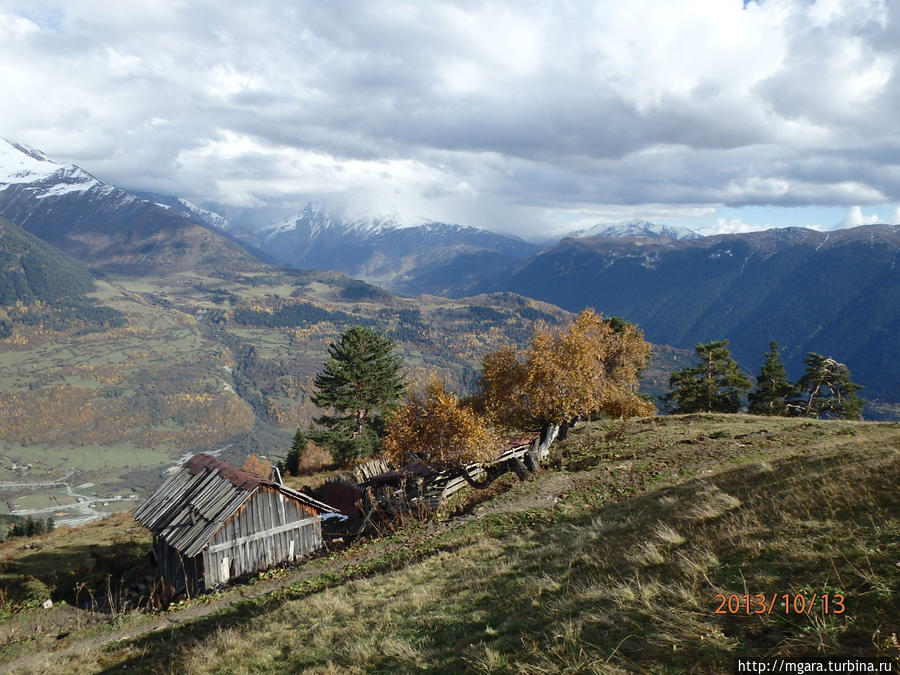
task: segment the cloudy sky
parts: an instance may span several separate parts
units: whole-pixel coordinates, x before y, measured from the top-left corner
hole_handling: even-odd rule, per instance
[[[827,228],[900,219],[900,3],[881,0],[719,0],[573,0],[565,2],[283,2],[40,0],[0,0],[0,135],[38,147],[59,160],[70,161],[117,185],[221,203],[240,214],[292,212],[314,197],[355,210],[395,213],[405,219],[441,219],[530,235],[637,217],[712,232],[794,225]]]

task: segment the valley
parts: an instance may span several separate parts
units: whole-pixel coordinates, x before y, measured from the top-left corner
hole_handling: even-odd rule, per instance
[[[875,401],[866,414],[896,417],[895,364],[888,358],[886,337],[896,322],[895,229],[877,226],[827,235],[795,230],[712,238],[643,221],[584,230],[548,249],[484,230],[434,222],[406,228],[389,218],[347,219],[318,205],[253,233],[187,201],[155,195],[145,200],[101,181],[79,167],[59,164],[39,151],[5,141],[1,143],[0,215],[19,219],[26,229],[1,219],[0,410],[0,482],[22,484],[4,491],[7,511],[43,513],[78,520],[129,507],[131,494],[140,498],[159,483],[172,459],[202,451],[222,451],[224,458],[240,465],[252,453],[277,461],[285,456],[293,433],[321,413],[308,398],[330,343],[352,324],[368,325],[396,340],[411,383],[435,371],[457,392],[472,391],[482,355],[505,344],[523,346],[540,323],[559,325],[584,306],[637,321],[657,344],[641,390],[656,399],[666,391],[669,373],[690,364],[692,342],[731,335],[735,355],[751,373],[768,339],[780,339],[789,367],[795,368],[807,349],[823,349],[844,358]],[[289,269],[261,261],[257,256],[290,264],[335,267],[342,271]],[[72,494],[72,485],[93,484],[89,492]],[[371,281],[405,293],[398,296]]]
[[[224,457],[240,465],[251,452],[281,460],[296,427],[305,427],[320,411],[308,400],[313,378],[327,356],[327,346],[350,324],[371,325],[397,340],[411,382],[435,370],[461,391],[473,386],[481,355],[505,343],[521,344],[529,338],[536,321],[563,322],[570,315],[555,307],[510,294],[498,294],[458,300],[434,297],[400,298],[336,273],[271,269],[258,274],[182,273],[148,277],[102,274],[89,298],[121,314],[124,325],[86,332],[77,326],[62,330],[16,323],[0,354],[0,482],[53,483],[65,476],[68,485],[95,484],[86,496],[107,502],[99,512],[130,509],[129,495],[144,496],[158,484],[174,458],[200,451],[223,451]],[[24,486],[4,493],[8,500],[50,508],[66,493],[56,484],[39,488]],[[662,392],[667,372],[681,353],[661,346],[645,378],[650,393]]]
[[[729,672],[900,670],[900,0],[721,0],[539,3],[489,2],[83,2],[10,0],[0,8],[0,673],[201,675],[422,673],[718,675]]]

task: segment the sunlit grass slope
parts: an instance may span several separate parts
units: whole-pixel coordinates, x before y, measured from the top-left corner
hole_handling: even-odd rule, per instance
[[[900,424],[826,422],[720,415],[659,418],[585,425],[556,447],[549,471],[486,501],[465,497],[450,508],[457,515],[406,528],[335,558],[340,570],[292,584],[277,592],[137,638],[31,660],[28,667],[41,672],[88,672],[127,667],[128,672],[419,672],[729,672],[735,655],[900,655],[900,602],[897,594],[900,574]],[[717,612],[719,595],[776,597],[772,613]],[[820,598],[810,614],[785,613],[783,595]],[[820,600],[824,593],[833,600],[826,614]]]

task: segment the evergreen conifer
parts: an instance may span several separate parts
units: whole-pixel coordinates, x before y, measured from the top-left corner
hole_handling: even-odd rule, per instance
[[[727,338],[705,344],[696,344],[696,350],[701,361],[697,366],[672,373],[669,380],[669,385],[672,390],[664,399],[669,410],[676,413],[705,412],[721,412],[732,413],[741,411],[742,397],[752,387],[751,380],[741,373],[736,362],[731,358]]]
[[[311,399],[319,407],[333,409],[337,414],[320,416],[316,421],[327,429],[314,435],[314,440],[325,446],[337,460],[345,462],[375,453],[379,448],[384,428],[383,415],[397,404],[405,388],[401,374],[402,360],[394,351],[395,343],[388,337],[363,326],[355,326],[344,332],[339,341],[329,346],[329,357],[315,380],[317,392]]]
[[[765,354],[766,359],[757,378],[757,385],[755,390],[749,394],[749,401],[748,412],[759,415],[788,416],[788,402],[796,393],[796,386],[787,380],[787,374],[776,342],[772,340],[769,344],[770,351]]]
[[[283,464],[283,470],[290,475],[295,476],[299,474],[300,459],[307,445],[307,439],[305,433],[298,428],[295,433],[290,449]]]
[[[851,381],[849,367],[833,359],[810,351],[804,362],[808,368],[799,381],[797,397],[790,403],[791,412],[800,416],[823,418],[838,418],[861,419],[861,411],[865,401],[858,397],[857,392],[863,387]]]

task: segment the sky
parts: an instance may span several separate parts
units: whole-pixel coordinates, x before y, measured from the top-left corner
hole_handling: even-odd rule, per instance
[[[32,145],[61,161],[73,162],[116,186],[217,203],[246,219],[295,212],[313,198],[351,210],[391,213],[408,222],[436,219],[536,237],[575,228],[636,218],[685,226],[707,234],[797,225],[825,229],[900,220],[900,3],[886,0],[570,0],[563,2],[401,2],[205,1],[0,0],[0,136]]]

